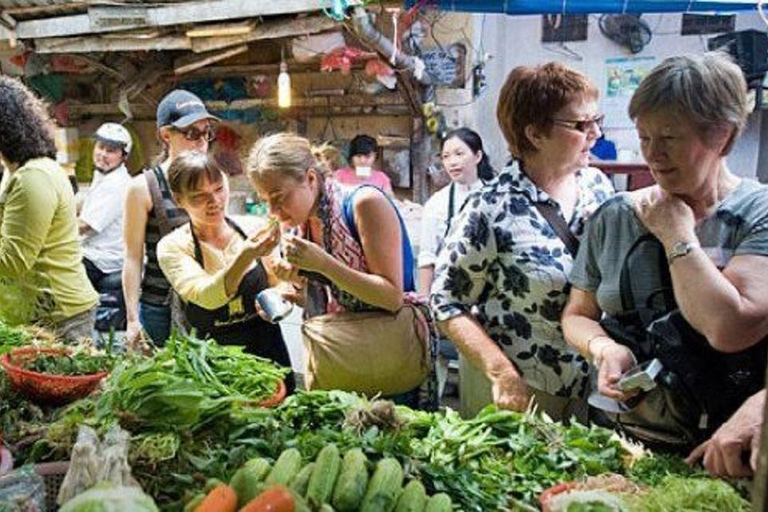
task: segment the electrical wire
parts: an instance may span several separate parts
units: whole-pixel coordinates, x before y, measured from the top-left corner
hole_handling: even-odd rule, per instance
[[[768,26],[768,16],[765,11],[764,7],[766,0],[759,0],[757,6],[759,15],[763,22]]]

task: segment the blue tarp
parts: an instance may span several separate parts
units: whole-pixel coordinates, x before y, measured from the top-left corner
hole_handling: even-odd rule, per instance
[[[711,13],[716,12],[731,12],[757,9],[758,1],[726,0],[711,0],[707,1],[681,0],[677,1],[659,0],[434,0],[426,2],[428,6],[435,7],[445,11],[451,11],[485,13],[503,13],[512,15],[543,14],[613,13],[636,12],[642,13],[683,12]],[[416,0],[405,0],[408,7],[416,3]]]

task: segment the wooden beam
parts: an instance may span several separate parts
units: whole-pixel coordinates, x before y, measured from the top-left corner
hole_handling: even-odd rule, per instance
[[[411,141],[412,139],[411,154],[411,162],[412,184],[413,201],[420,204],[424,204],[429,197],[429,186],[427,169],[431,163],[432,147],[432,138],[426,129],[423,117],[413,117],[412,122]]]
[[[145,26],[165,26],[266,16],[290,14],[318,11],[331,6],[333,0],[211,0],[196,2],[185,2],[179,5],[165,5],[158,7],[147,8],[145,22],[141,24],[134,22],[118,26],[94,26],[91,22],[91,17],[87,14],[23,21],[18,24],[18,35],[20,39],[67,36],[128,30]],[[124,9],[135,11],[140,4],[128,4]],[[350,5],[360,5],[360,0],[351,0]]]
[[[48,38],[38,39],[34,41],[36,53],[76,53],[109,52],[147,51],[180,50],[191,50],[191,40],[185,37],[171,36],[148,38],[120,38],[93,36],[87,37],[59,38]]]
[[[174,64],[174,74],[181,75],[194,70],[202,68],[210,64],[224,60],[233,56],[248,52],[248,48],[247,44],[243,44],[234,48],[230,48],[225,50],[204,55],[191,55],[180,57]]]
[[[246,35],[252,32],[256,25],[255,20],[247,20],[242,22],[232,23],[224,23],[200,26],[193,29],[187,30],[185,35],[190,38],[234,36],[239,36]]]
[[[248,34],[238,36],[197,39],[192,40],[192,50],[197,53],[209,51],[265,39],[275,39],[317,33],[339,27],[335,21],[325,16],[313,16],[304,18],[284,20],[268,21],[257,26]]]
[[[407,114],[407,106],[397,94],[387,93],[374,96],[353,96],[335,97],[293,98],[293,108],[330,109],[328,110],[343,109],[347,110],[360,109],[361,114],[365,108],[380,108],[395,115],[402,115]],[[205,101],[206,108],[214,111],[237,110],[243,110],[251,108],[263,108],[278,109],[276,97],[265,99],[250,99],[236,100],[230,103],[222,101]],[[98,104],[72,104],[68,106],[70,116],[80,117],[95,115],[111,115],[120,113],[116,104],[112,103]],[[130,106],[136,117],[146,116],[151,117],[155,114],[155,106],[137,103]]]
[[[16,46],[16,36],[15,31],[11,30],[0,24],[0,41],[7,44],[10,50]]]
[[[84,2],[72,2],[74,3],[41,5],[20,7],[21,6],[3,8],[3,12],[13,16],[38,16],[46,14],[59,14],[63,12],[70,12],[82,11],[87,8],[87,4]]]

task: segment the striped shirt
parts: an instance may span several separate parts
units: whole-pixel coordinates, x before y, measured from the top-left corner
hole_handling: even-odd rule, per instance
[[[149,213],[145,234],[145,248],[146,260],[142,282],[140,301],[147,304],[159,306],[169,306],[171,302],[171,286],[160,268],[157,258],[157,244],[166,233],[161,232],[160,223],[155,211],[155,206],[153,200],[153,208]],[[170,226],[170,231],[190,221],[185,210],[179,207],[174,201],[166,178],[162,170],[158,165],[150,170],[156,174],[163,200],[162,206],[165,210]]]

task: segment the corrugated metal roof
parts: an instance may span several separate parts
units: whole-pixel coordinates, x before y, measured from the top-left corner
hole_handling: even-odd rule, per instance
[[[55,5],[72,4],[79,4],[84,3],[83,0],[0,0],[0,8],[7,9],[33,7],[43,7]]]

